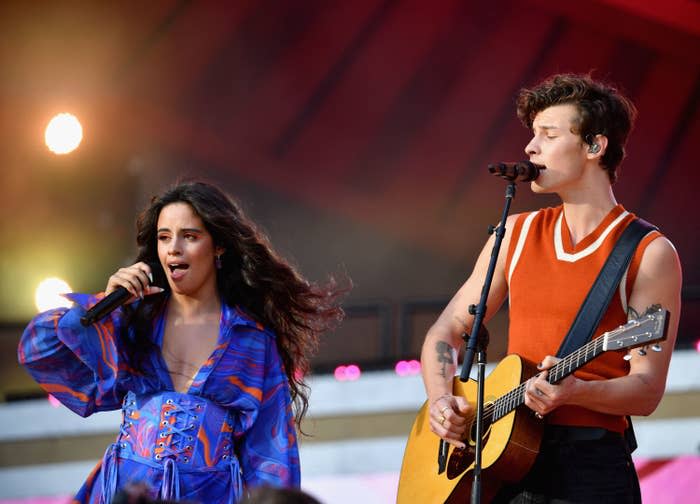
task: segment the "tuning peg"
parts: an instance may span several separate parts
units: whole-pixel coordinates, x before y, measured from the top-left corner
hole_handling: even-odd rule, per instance
[[[630,361],[632,357],[632,356],[629,352],[622,358],[626,361]]]
[[[641,356],[645,356],[647,353],[645,349],[646,348],[642,348],[638,349],[638,354]]]
[[[660,352],[662,351],[662,347],[658,344],[653,344],[655,345],[651,346],[652,351],[656,352]]]

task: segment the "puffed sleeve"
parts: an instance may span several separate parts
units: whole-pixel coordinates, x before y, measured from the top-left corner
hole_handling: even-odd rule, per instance
[[[75,413],[85,417],[96,411],[118,409],[123,395],[116,391],[119,363],[119,353],[116,342],[116,335],[120,333],[121,309],[116,310],[102,320],[88,327],[83,327],[79,319],[86,311],[79,305],[90,306],[103,297],[74,294],[69,297],[78,304],[71,308],[59,308],[40,313],[29,323],[20,340],[18,351],[18,360],[42,387]]]
[[[239,447],[239,453],[245,485],[249,488],[262,485],[289,487],[300,487],[300,472],[298,451],[289,386],[274,338],[268,334],[261,401],[253,424],[245,434]]]

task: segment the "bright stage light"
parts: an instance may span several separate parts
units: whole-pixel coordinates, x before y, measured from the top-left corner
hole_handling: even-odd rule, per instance
[[[35,303],[39,311],[42,312],[53,308],[64,307],[70,307],[73,303],[59,294],[72,292],[71,288],[64,280],[53,277],[43,280],[37,287],[35,293]]]
[[[421,370],[421,366],[419,361],[415,360],[400,360],[395,366],[395,370],[396,374],[402,377],[407,376],[412,376],[420,374]]]
[[[70,153],[78,147],[83,137],[83,132],[81,124],[74,115],[67,113],[62,113],[55,116],[49,123],[45,131],[45,142],[48,148],[53,152],[60,155]]]
[[[334,372],[334,376],[336,380],[341,381],[355,381],[359,379],[361,375],[361,370],[358,365],[353,364],[348,365],[341,365],[337,367]]]

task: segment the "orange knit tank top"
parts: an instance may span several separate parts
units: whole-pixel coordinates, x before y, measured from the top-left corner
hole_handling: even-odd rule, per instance
[[[560,345],[573,322],[578,311],[604,263],[624,229],[636,217],[617,204],[593,232],[574,246],[571,241],[562,206],[519,215],[516,220],[507,255],[505,274],[509,289],[509,332],[508,353],[515,353],[534,363],[538,363],[547,355],[556,355]],[[627,303],[644,251],[650,242],[661,235],[655,230],[644,237],[637,249],[616,293],[594,334],[596,337],[627,322]],[[547,416],[547,421],[552,424],[601,427],[618,432],[624,431],[627,423],[625,417],[600,413],[577,406],[567,406],[559,408]],[[625,352],[606,352],[574,373],[576,377],[586,380],[606,379],[627,375],[630,366],[623,358]]]

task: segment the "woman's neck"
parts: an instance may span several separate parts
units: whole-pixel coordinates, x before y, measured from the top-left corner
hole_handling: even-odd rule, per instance
[[[200,297],[193,297],[181,294],[173,293],[170,299],[168,309],[168,317],[175,320],[179,320],[185,322],[202,322],[208,320],[218,320],[221,312],[221,300],[217,294]]]

